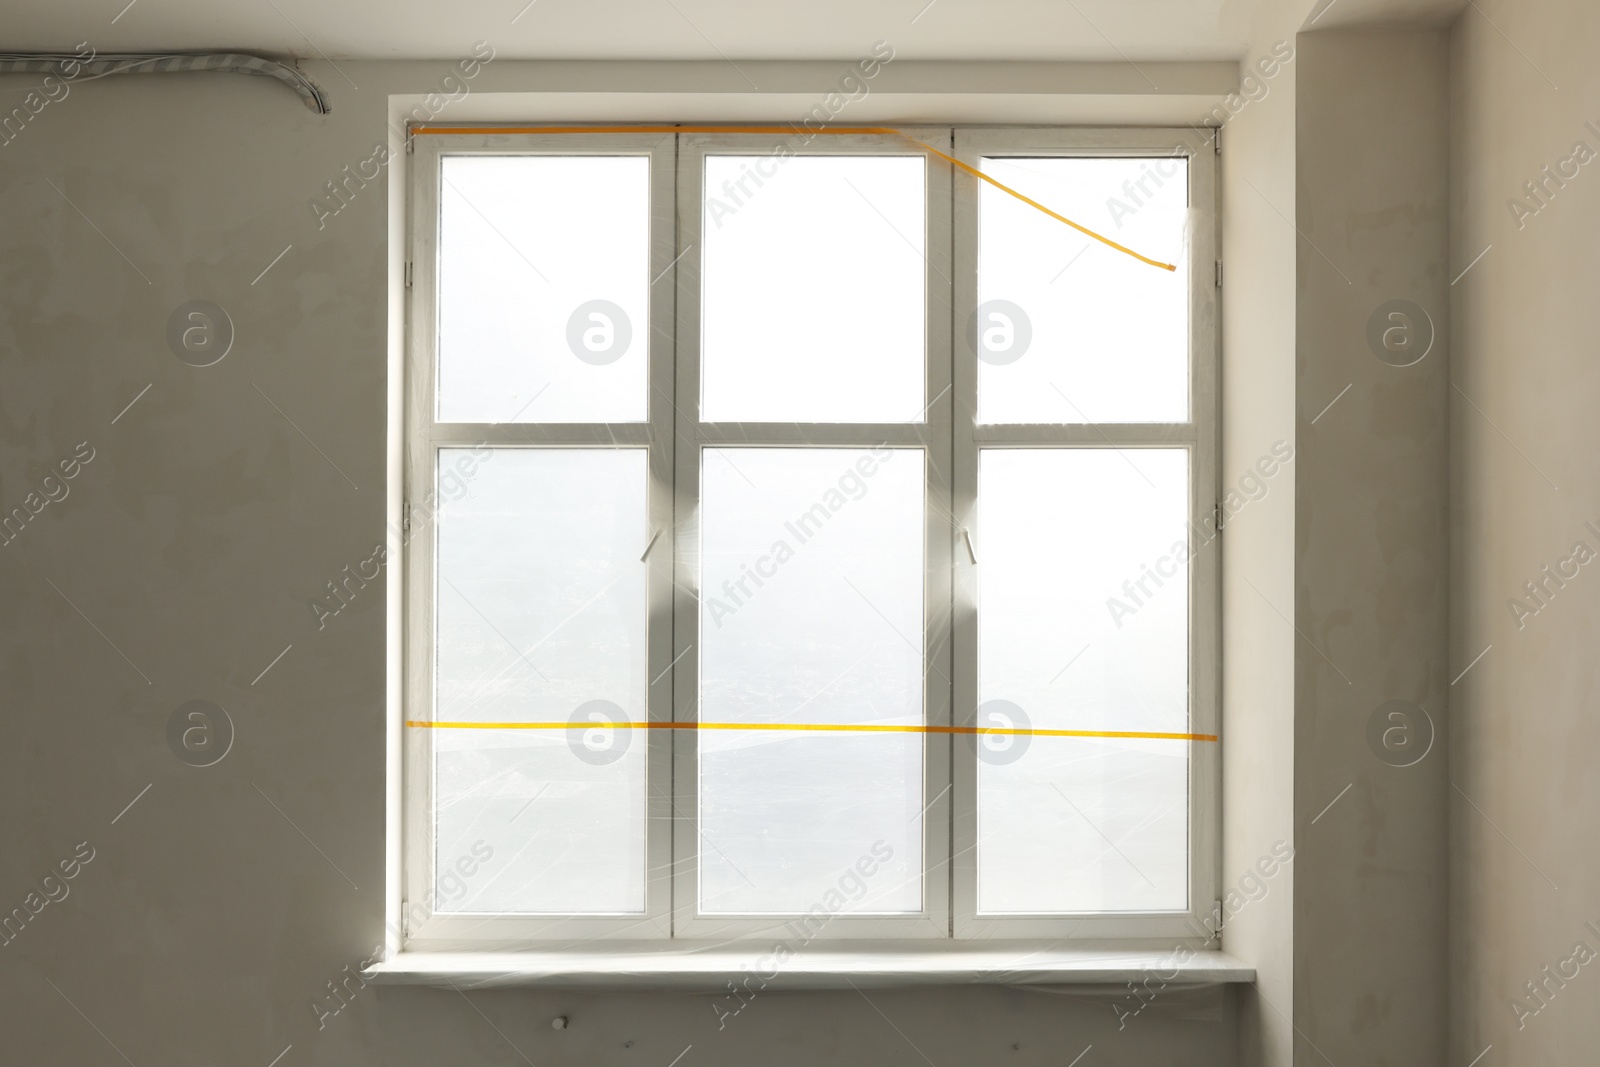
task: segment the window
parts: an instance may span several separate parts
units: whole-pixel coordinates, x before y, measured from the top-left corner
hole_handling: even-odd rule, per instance
[[[427,129],[415,139],[405,472],[403,907],[408,948],[771,937],[949,940],[1194,937],[1216,894],[1217,692],[1216,409],[1214,161],[1173,132],[932,128],[775,133],[740,128]]]

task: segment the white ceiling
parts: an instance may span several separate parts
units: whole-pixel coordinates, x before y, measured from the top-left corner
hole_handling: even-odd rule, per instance
[[[515,58],[650,59],[836,59],[865,55],[876,40],[890,41],[898,57],[945,59],[1119,59],[1119,49],[1144,58],[1222,59],[1242,55],[1246,41],[1244,9],[1263,0],[932,0],[813,0],[532,0],[425,0],[137,0],[123,12],[128,0],[9,0],[0,28],[0,48],[19,50],[59,49],[86,39],[100,51],[238,49],[319,58],[445,58],[463,55],[474,40],[487,40],[499,55]]]
[[[1318,27],[1338,25],[1379,10],[1424,13],[1458,8],[1465,0],[1214,0],[851,0],[285,0],[132,0],[10,0],[0,31],[0,50],[65,50],[85,39],[99,51],[240,50],[310,58],[453,58],[481,39],[507,58],[639,59],[836,59],[862,56],[879,40],[889,41],[899,59],[1233,59],[1244,55],[1254,25],[1268,8],[1327,11]]]

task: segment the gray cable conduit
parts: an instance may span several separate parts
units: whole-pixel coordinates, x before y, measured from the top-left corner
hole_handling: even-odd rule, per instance
[[[186,72],[204,71],[264,76],[283,82],[302,98],[308,108],[319,114],[329,114],[332,105],[323,90],[298,70],[278,61],[242,53],[119,53],[99,55],[86,59],[80,53],[18,53],[0,52],[0,74],[29,72],[53,74],[67,82],[90,80],[115,74]],[[69,77],[67,71],[77,69],[78,73]]]

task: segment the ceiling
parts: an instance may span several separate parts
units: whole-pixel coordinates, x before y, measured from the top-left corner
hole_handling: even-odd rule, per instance
[[[12,0],[0,30],[0,47],[15,50],[60,49],[86,39],[100,51],[236,49],[317,58],[446,58],[465,54],[473,42],[483,39],[508,58],[641,59],[835,59],[867,54],[875,41],[886,40],[902,58],[959,59],[1119,59],[1119,49],[1144,58],[1220,59],[1240,56],[1247,40],[1244,10],[1259,0],[932,0],[777,0],[532,0],[236,0],[133,0],[95,0],[66,4],[44,0]]]
[[[66,50],[86,39],[98,52],[232,50],[332,59],[451,58],[466,54],[474,41],[485,40],[506,58],[621,59],[838,59],[865,56],[877,40],[890,42],[897,58],[1073,60],[1233,59],[1245,55],[1253,26],[1272,8],[1326,12],[1318,27],[1338,25],[1382,11],[1426,13],[1457,9],[1465,0],[1308,0],[534,0],[239,0],[225,3],[214,0],[12,0],[0,31],[0,49],[20,51]]]

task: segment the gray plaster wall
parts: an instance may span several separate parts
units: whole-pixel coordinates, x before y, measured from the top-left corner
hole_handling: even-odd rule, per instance
[[[18,507],[85,444],[93,455],[0,553],[0,811],[0,910],[24,909],[65,885],[0,948],[0,1059],[7,1063],[216,1065],[421,1064],[682,1064],[1066,1064],[1092,1045],[1080,1066],[1165,1064],[1220,1067],[1236,1062],[1236,994],[1228,989],[1164,993],[1119,1031],[1111,994],[978,989],[762,994],[719,1032],[711,996],[674,993],[605,994],[372,987],[346,992],[350,1005],[323,1019],[314,1007],[384,936],[385,602],[382,581],[370,584],[320,630],[308,602],[384,542],[389,269],[387,185],[372,181],[320,230],[306,202],[385,139],[387,93],[423,91],[448,65],[310,64],[311,73],[337,94],[334,114],[318,119],[271,81],[199,75],[81,82],[0,148],[0,505]],[[169,314],[198,298],[226,308],[236,335],[225,359],[202,369],[178,361],[165,339]],[[191,699],[220,704],[236,728],[231,751],[213,767],[186,766],[167,745],[172,712]],[[42,881],[89,850],[69,881]]]
[[[1450,349],[1447,328],[1448,50],[1442,32],[1338,30],[1301,34],[1297,64],[1298,249],[1295,654],[1295,1018],[1299,1034],[1294,1062],[1438,1067],[1445,1064],[1446,1003],[1447,653],[1447,482]],[[1414,331],[1390,336],[1397,351],[1368,342],[1375,312],[1386,328]],[[1394,301],[1404,301],[1404,321],[1387,318]]]
[[[1600,279],[1600,163],[1562,165],[1580,141],[1599,153],[1600,79],[1593,60],[1600,14],[1594,5],[1536,0],[1481,0],[1452,30],[1452,277],[1490,249],[1453,288],[1451,432],[1452,676],[1483,655],[1452,689],[1451,1061],[1466,1064],[1492,1046],[1479,1065],[1592,1062],[1600,1035],[1600,977],[1576,947],[1600,950],[1600,867],[1592,841],[1600,810],[1600,719],[1596,707],[1600,590],[1593,565],[1572,561],[1579,541],[1600,552],[1600,462],[1600,362],[1596,362]],[[1541,199],[1531,195],[1525,183],[1542,181]],[[1538,600],[1527,593],[1528,582],[1544,584]]]

